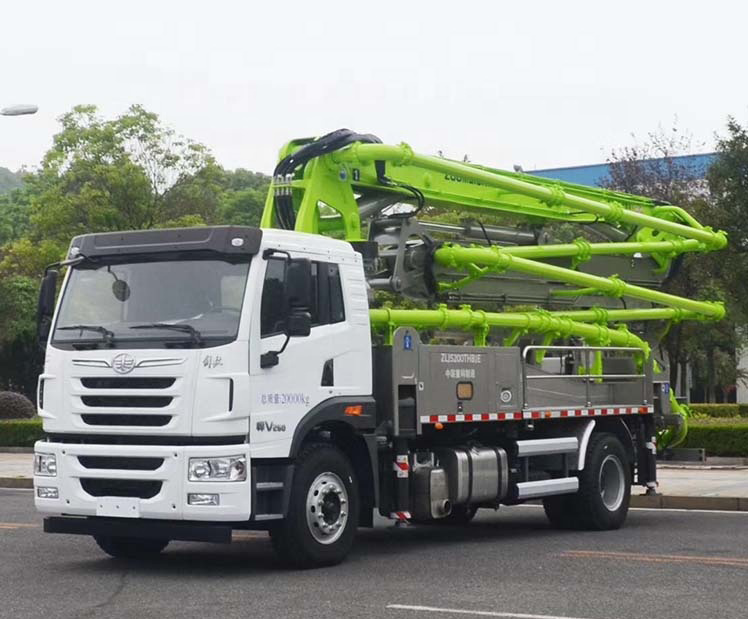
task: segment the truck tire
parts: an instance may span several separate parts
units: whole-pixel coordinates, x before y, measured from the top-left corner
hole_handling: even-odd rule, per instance
[[[553,527],[561,529],[570,529],[574,528],[578,520],[575,509],[575,495],[559,495],[555,496],[544,497],[542,501],[545,513],[549,521]]]
[[[336,447],[323,443],[311,443],[303,448],[297,459],[286,518],[270,531],[273,546],[280,559],[288,566],[302,569],[339,564],[350,551],[357,530],[359,503],[358,488],[354,470],[348,458]]]
[[[94,538],[99,547],[106,553],[115,558],[137,559],[150,557],[158,554],[165,549],[170,540],[105,536],[95,536]]]
[[[592,435],[588,448],[584,470],[579,473],[579,489],[576,499],[576,511],[581,527],[592,530],[611,530],[621,528],[626,518],[630,502],[631,484],[631,470],[625,449],[619,439],[611,434],[601,433]]]
[[[563,529],[611,530],[620,528],[626,519],[630,501],[631,483],[631,471],[624,447],[616,436],[606,433],[593,434],[588,445],[584,470],[578,473],[579,489],[576,494],[547,497],[543,499],[544,510],[552,525]]]

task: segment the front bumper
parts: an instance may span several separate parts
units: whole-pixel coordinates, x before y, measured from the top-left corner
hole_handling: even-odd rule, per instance
[[[232,527],[227,525],[186,522],[167,522],[159,520],[145,520],[141,519],[133,520],[116,518],[48,517],[44,521],[44,532],[49,533],[56,533],[86,535],[109,537],[128,537],[142,539],[157,539],[175,541],[188,541],[222,543],[230,543],[232,538]]]
[[[107,517],[118,516],[135,519],[236,522],[249,520],[251,512],[251,471],[248,445],[151,446],[147,445],[97,445],[62,443],[40,441],[35,444],[35,452],[56,455],[58,473],[53,477],[34,475],[35,505],[38,511],[52,515],[94,516]],[[220,482],[189,482],[187,476],[189,458],[230,456],[243,455],[247,458],[248,475],[246,481]],[[141,457],[160,463],[152,470],[113,468],[93,468],[90,463],[101,464],[106,458],[130,459],[137,463]],[[188,505],[188,494],[219,494],[219,505],[213,506]],[[39,487],[57,487],[58,499],[40,498],[37,491]],[[112,496],[111,487],[116,487],[116,496]],[[128,485],[134,489],[129,497]],[[105,465],[111,467],[111,460]]]

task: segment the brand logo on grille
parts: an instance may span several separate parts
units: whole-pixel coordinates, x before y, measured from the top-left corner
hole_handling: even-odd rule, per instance
[[[135,359],[130,355],[126,353],[122,353],[114,357],[112,361],[112,366],[115,372],[121,374],[125,374],[130,372],[134,369],[135,365]]]

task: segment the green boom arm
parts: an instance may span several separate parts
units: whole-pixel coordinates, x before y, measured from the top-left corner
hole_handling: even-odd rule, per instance
[[[379,216],[384,207],[415,200],[422,206],[478,215],[506,215],[510,220],[540,223],[557,221],[583,225],[602,222],[618,232],[622,242],[591,242],[581,237],[570,243],[516,246],[445,244],[435,246],[431,255],[434,263],[452,271],[465,272],[463,279],[434,282],[440,292],[454,291],[481,277],[508,271],[582,288],[548,290],[553,297],[601,294],[616,298],[630,297],[653,306],[624,309],[591,308],[549,312],[544,311],[488,313],[463,306],[456,310],[442,306],[433,310],[371,309],[372,325],[390,334],[395,327],[403,325],[432,328],[457,328],[473,331],[477,345],[485,344],[485,334],[492,328],[544,334],[546,340],[576,335],[596,345],[636,346],[649,355],[649,344],[624,328],[623,324],[651,320],[720,320],[726,312],[720,303],[685,298],[626,282],[613,273],[607,276],[581,272],[575,266],[595,256],[650,256],[664,273],[675,257],[684,253],[719,250],[727,245],[726,233],[703,226],[683,209],[642,197],[417,154],[407,144],[385,145],[372,136],[360,136],[340,131],[316,140],[299,140],[288,143],[281,152],[282,159],[267,198],[261,226],[291,227],[299,232],[330,234],[352,241],[364,240],[365,224]],[[550,263],[558,258],[572,258],[571,268]],[[616,329],[604,326],[617,323]]]
[[[530,221],[564,221],[579,223],[605,222],[620,229],[630,241],[593,243],[581,238],[572,243],[511,247],[467,247],[459,245],[446,245],[436,250],[434,258],[439,265],[467,272],[463,281],[437,283],[442,290],[454,289],[486,274],[510,270],[582,287],[588,292],[617,297],[631,297],[689,312],[687,318],[720,319],[725,315],[721,304],[687,299],[625,282],[613,274],[605,278],[539,261],[563,256],[583,260],[592,256],[649,254],[665,269],[673,257],[686,252],[700,252],[720,249],[726,245],[726,233],[702,226],[683,209],[637,196],[504,171],[417,154],[406,144],[396,146],[355,141],[340,148],[313,158],[290,174],[276,179],[269,193],[262,219],[262,227],[272,227],[277,223],[276,203],[279,193],[292,199],[296,231],[342,235],[349,241],[362,240],[362,204],[367,197],[376,196],[386,204],[413,199],[415,192],[420,193],[425,205],[478,214],[507,214]],[[286,157],[313,141],[299,140],[287,144],[281,154]]]

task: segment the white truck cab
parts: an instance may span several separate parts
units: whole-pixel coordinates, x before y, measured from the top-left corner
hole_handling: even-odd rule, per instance
[[[255,459],[290,459],[294,433],[306,416],[324,403],[350,402],[355,406],[372,394],[371,347],[366,286],[360,257],[348,243],[318,236],[283,231],[217,227],[90,235],[74,238],[69,257],[72,262],[62,285],[59,305],[50,326],[44,370],[39,380],[39,411],[48,439],[37,444],[36,507],[44,514],[199,521],[247,521],[253,515],[272,519],[273,514],[256,514],[250,475]],[[305,299],[289,297],[284,288],[287,272],[297,269],[310,276]],[[286,319],[299,306],[303,311],[302,337],[285,335]]]

